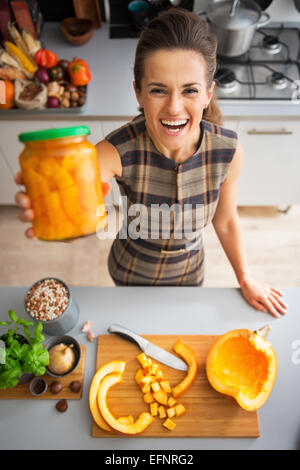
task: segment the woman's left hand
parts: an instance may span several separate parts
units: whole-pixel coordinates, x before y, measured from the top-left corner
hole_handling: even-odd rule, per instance
[[[278,317],[287,313],[287,305],[282,299],[283,293],[277,289],[267,284],[256,281],[252,279],[247,279],[240,283],[241,292],[249,304],[258,310],[271,313],[273,316]]]

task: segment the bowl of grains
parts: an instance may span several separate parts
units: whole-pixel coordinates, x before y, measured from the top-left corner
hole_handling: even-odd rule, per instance
[[[49,277],[41,279],[32,285],[25,296],[25,309],[30,318],[43,324],[43,332],[50,335],[63,335],[75,326],[79,317],[79,309],[74,299],[71,294],[69,287],[62,281],[56,278]]]

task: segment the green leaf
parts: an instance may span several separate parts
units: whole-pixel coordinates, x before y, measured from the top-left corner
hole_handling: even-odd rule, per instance
[[[34,326],[35,324],[34,322],[30,321],[28,321],[24,320],[26,319],[20,318],[17,323],[24,326]]]
[[[34,332],[35,336],[39,336],[41,333],[43,329],[43,324],[40,322],[39,322],[34,329]]]
[[[19,359],[21,355],[21,352],[22,348],[19,342],[15,339],[11,342],[9,349],[9,353],[10,357],[14,358],[15,359]]]
[[[13,310],[9,310],[8,314],[12,321],[16,323],[18,322],[18,317],[15,311]]]
[[[9,325],[13,322],[4,321],[1,321],[0,324],[1,325]]]

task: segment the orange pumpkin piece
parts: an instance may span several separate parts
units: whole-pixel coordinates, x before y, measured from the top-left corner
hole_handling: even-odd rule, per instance
[[[167,393],[162,390],[156,391],[158,392],[153,393],[154,399],[161,404],[167,406],[168,402],[168,397]]]
[[[188,372],[182,382],[181,382],[173,388],[173,393],[174,399],[183,393],[191,386],[195,379],[198,371],[198,361],[196,356],[194,352],[186,344],[179,340],[174,347],[175,352],[181,356],[185,361],[188,365]]]
[[[165,427],[169,430],[173,430],[176,426],[176,424],[169,418],[167,418],[165,422],[164,420],[163,426]]]
[[[1,89],[0,91],[1,97],[3,92],[4,102],[3,104],[0,100],[0,109],[10,109],[14,107],[15,106],[14,93],[14,84],[11,82],[7,80],[1,80],[1,85],[0,83]]]
[[[98,426],[106,431],[111,431],[111,428],[106,422],[103,418],[99,410],[97,401],[97,397],[99,386],[102,380],[106,375],[116,372],[123,373],[125,369],[126,363],[123,361],[113,361],[108,363],[107,363],[97,370],[96,374],[94,376],[90,387],[89,396],[89,405],[92,416],[94,420]]]
[[[263,337],[263,332],[256,332],[245,329],[239,329],[230,331],[219,337],[210,349],[206,361],[206,371],[208,379],[213,388],[219,392],[234,398],[239,405],[244,409],[249,411],[256,410],[262,406],[268,398],[272,390],[276,378],[277,368],[277,360],[275,352],[270,342]]]
[[[99,409],[103,417],[109,426],[122,433],[126,434],[130,434],[134,435],[142,432],[153,422],[154,418],[150,413],[146,412],[141,413],[135,422],[131,424],[124,424],[119,422],[117,418],[113,416],[108,407],[107,400],[107,395],[110,388],[114,385],[122,381],[122,374],[118,373],[113,373],[104,377],[100,384],[98,391],[98,403]]]

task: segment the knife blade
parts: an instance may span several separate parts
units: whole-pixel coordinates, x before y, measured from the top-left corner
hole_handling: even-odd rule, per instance
[[[159,347],[140,336],[134,332],[120,325],[116,324],[109,325],[108,332],[111,333],[116,333],[134,341],[146,355],[172,368],[184,371],[188,371],[188,367],[186,363],[172,354]]]

